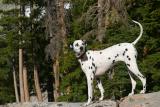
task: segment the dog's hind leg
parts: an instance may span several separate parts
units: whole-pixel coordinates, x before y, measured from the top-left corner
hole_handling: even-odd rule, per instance
[[[100,96],[99,101],[103,100],[104,96],[104,89],[101,82],[100,78],[95,79],[97,80],[97,85],[100,91],[101,95],[101,98]]]
[[[140,93],[145,93],[146,89],[146,79],[140,72],[137,65],[136,59],[132,58],[132,62],[131,60],[130,63],[128,61],[127,65],[128,69],[140,79],[143,85],[143,88]],[[132,80],[132,82],[133,82],[133,81]]]

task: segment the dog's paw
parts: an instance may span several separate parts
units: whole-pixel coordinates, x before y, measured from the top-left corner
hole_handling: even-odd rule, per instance
[[[89,105],[90,104],[86,103],[81,106],[84,107],[85,107]]]
[[[100,101],[102,101],[104,97],[100,97],[99,100]]]
[[[134,92],[131,92],[131,94],[130,92],[128,96],[133,96],[134,94]]]
[[[140,94],[144,94],[145,92],[146,91],[142,90],[141,89]]]
[[[93,103],[94,102],[90,101],[82,105],[82,107],[85,107]]]

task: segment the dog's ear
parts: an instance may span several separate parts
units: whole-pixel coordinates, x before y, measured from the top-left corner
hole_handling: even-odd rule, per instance
[[[85,46],[87,46],[87,44],[86,40],[81,40],[84,42]]]
[[[70,46],[70,49],[73,49],[73,45],[70,44],[69,48]]]

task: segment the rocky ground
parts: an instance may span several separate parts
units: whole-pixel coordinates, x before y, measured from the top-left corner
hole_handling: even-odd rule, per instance
[[[122,101],[116,101],[106,100],[98,102],[98,101],[91,104],[86,107],[160,107],[160,92],[153,92],[155,93],[141,94],[137,94],[133,96],[129,96],[122,99],[120,100]],[[76,103],[60,102],[47,102],[49,103],[43,102],[39,103],[37,102],[30,102],[26,103],[22,103],[16,104],[18,103],[12,103],[4,105],[0,105],[0,107],[83,107],[81,106],[85,103]]]

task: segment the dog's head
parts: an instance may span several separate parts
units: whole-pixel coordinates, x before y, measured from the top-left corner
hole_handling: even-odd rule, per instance
[[[70,48],[74,50],[73,51],[75,52],[77,58],[81,57],[86,51],[86,47],[87,45],[85,40],[75,40],[71,46],[70,44]]]

